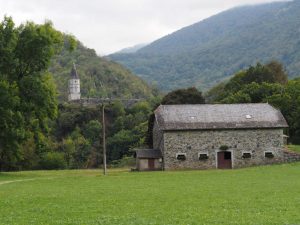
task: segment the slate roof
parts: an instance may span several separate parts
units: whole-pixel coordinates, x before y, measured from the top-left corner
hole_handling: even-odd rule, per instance
[[[259,128],[286,128],[288,125],[281,112],[270,105],[265,103],[259,104],[213,104],[191,105],[161,105],[156,109],[155,114],[159,129],[164,130],[194,130],[217,129],[236,129]]]
[[[143,159],[157,159],[162,158],[162,154],[160,150],[152,149],[142,149],[140,150],[136,150],[136,158]]]
[[[75,64],[73,62],[73,66],[71,72],[71,78],[74,79],[79,79],[79,78],[76,68]]]

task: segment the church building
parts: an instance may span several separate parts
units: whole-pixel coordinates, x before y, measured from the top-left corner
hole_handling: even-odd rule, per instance
[[[80,89],[80,81],[76,68],[75,64],[73,64],[73,67],[71,71],[71,76],[69,82],[69,91],[68,100],[71,101],[76,100],[80,100],[81,96]]]

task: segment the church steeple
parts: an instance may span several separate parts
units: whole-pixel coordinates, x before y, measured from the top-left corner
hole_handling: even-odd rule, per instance
[[[73,66],[71,72],[71,79],[79,79],[79,76],[78,76],[75,63],[73,63]]]
[[[79,100],[81,98],[80,89],[80,81],[76,68],[75,63],[73,63],[73,66],[70,74],[69,87],[69,93],[68,100],[70,101],[75,100]]]

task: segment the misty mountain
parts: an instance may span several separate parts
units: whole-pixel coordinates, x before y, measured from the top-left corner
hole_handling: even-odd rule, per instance
[[[144,79],[151,83],[157,84],[160,89],[168,90],[190,86],[195,86],[203,89],[207,89],[224,80],[236,72],[249,66],[259,61],[263,63],[273,60],[281,61],[285,66],[290,76],[293,77],[300,75],[300,1],[296,0],[291,2],[280,2],[234,8],[216,15],[166,36],[142,48],[135,53],[127,54],[117,54],[109,55],[110,59],[114,60],[122,64]]]

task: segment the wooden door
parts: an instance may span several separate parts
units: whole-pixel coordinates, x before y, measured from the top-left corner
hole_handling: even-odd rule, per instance
[[[218,161],[217,160],[218,169],[231,169],[232,167],[232,156],[231,152],[224,151],[222,152],[218,152],[217,155],[217,159]]]
[[[148,169],[150,170],[154,170],[155,168],[155,159],[148,159]]]

